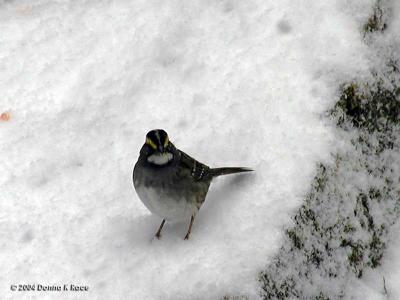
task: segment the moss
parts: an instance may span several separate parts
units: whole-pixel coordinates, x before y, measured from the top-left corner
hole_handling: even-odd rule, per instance
[[[383,256],[383,251],[385,247],[386,246],[384,242],[382,242],[380,235],[375,232],[374,232],[373,236],[369,245],[370,255],[369,253],[368,260],[368,265],[373,268],[375,268],[379,266],[382,258]]]
[[[286,232],[287,235],[291,241],[294,247],[298,249],[302,249],[304,245],[304,244],[302,240],[296,233],[294,229],[288,229]]]
[[[344,233],[351,233],[355,231],[356,229],[353,225],[348,223],[349,224],[345,224],[343,229]]]
[[[342,86],[341,89],[341,95],[339,101],[335,104],[334,109],[330,112],[336,119],[337,125],[342,127],[348,118],[353,118],[353,116],[357,116],[361,114],[361,104],[363,96],[360,91],[358,84],[354,83],[350,83]],[[357,127],[358,121],[356,118],[353,125]]]
[[[260,274],[260,277],[263,282],[264,283],[262,287],[265,293],[264,296],[265,299],[286,299],[290,296],[294,296],[298,297],[299,295],[295,288],[295,283],[292,277],[286,278],[281,284],[277,284],[270,274],[264,272]]]
[[[316,231],[319,231],[319,224],[317,220],[316,214],[313,210],[308,207],[304,205],[300,208],[300,209],[298,213],[294,218],[295,223],[298,224],[308,224],[313,226]]]
[[[374,223],[373,218],[370,213],[367,194],[361,193],[360,193],[357,198],[356,203],[356,207],[354,211],[360,222],[361,227],[366,228],[364,227],[368,226],[367,228],[370,232],[374,227]]]
[[[331,112],[336,120],[338,126],[344,128],[349,124],[356,128],[365,129],[370,133],[376,131],[383,132],[396,125],[400,125],[400,100],[396,93],[397,88],[390,88],[384,87],[383,83],[380,79],[373,87],[368,84],[361,85],[356,83],[343,84],[340,98]]]
[[[361,243],[352,243],[348,246],[350,246],[350,253],[348,254],[348,258],[349,264],[352,268],[358,278],[362,276],[363,265],[364,257],[364,251],[363,247]]]
[[[349,248],[349,251],[347,256],[349,265],[358,278],[362,276],[362,272],[364,261],[364,249],[363,245],[361,241],[355,243],[350,240],[343,239],[340,245],[342,247]]]
[[[366,23],[364,24],[363,29],[364,36],[369,33],[377,32],[381,32],[385,30],[387,27],[387,25],[384,19],[384,14],[381,3],[382,1],[378,0],[373,8],[373,10],[372,14],[368,19]]]
[[[243,295],[226,295],[221,299],[224,300],[248,300],[249,298],[247,296]]]
[[[309,257],[308,261],[315,265],[317,267],[321,266],[320,265],[323,260],[323,253],[319,250],[314,247],[313,248],[309,256]]]
[[[381,191],[378,189],[373,187],[371,188],[370,189],[368,195],[371,200],[379,202],[381,201],[382,197]]]
[[[396,177],[393,170],[399,167],[389,157],[399,152],[400,146],[400,87],[397,83],[400,75],[399,60],[389,59],[384,67],[385,73],[371,72],[373,79],[369,82],[349,82],[341,85],[339,99],[329,112],[339,129],[347,131],[351,130],[354,134],[351,139],[352,149],[336,155],[333,165],[320,164],[309,192],[306,196],[303,204],[294,216],[294,227],[285,230],[289,243],[283,245],[273,262],[260,276],[264,299],[286,299],[290,298],[313,299],[335,299],[344,297],[345,284],[344,280],[352,273],[360,279],[366,267],[375,268],[380,265],[386,245],[388,230],[400,215],[400,178]],[[373,8],[373,13],[364,26],[364,36],[374,32],[380,32],[386,29],[385,12],[379,0]],[[348,175],[347,182],[343,181],[342,172],[350,172],[355,178],[360,175],[369,177],[362,185]],[[331,282],[335,282],[339,288],[333,292],[330,286]],[[376,186],[365,187],[365,182],[377,182]],[[314,278],[318,278],[320,284],[316,288]],[[324,284],[325,277],[329,277],[329,283]]]
[[[315,300],[329,300],[329,297],[325,296],[322,292],[317,296],[316,295]]]
[[[374,268],[379,266],[386,246],[387,228],[391,221],[379,218],[379,223],[374,217],[377,211],[382,215],[386,212],[378,211],[397,196],[397,212],[388,211],[387,218],[391,213],[394,219],[400,212],[400,203],[399,178],[393,178],[393,161],[383,159],[383,150],[399,149],[398,133],[391,133],[399,123],[400,113],[400,103],[395,93],[384,87],[379,79],[376,84],[354,83],[343,85],[341,95],[332,112],[339,128],[347,130],[350,126],[357,129],[358,135],[352,139],[353,152],[337,154],[333,165],[320,164],[310,190],[303,204],[294,216],[295,226],[285,231],[289,241],[288,247],[282,247],[274,266],[261,274],[260,279],[264,292],[262,296],[266,299],[304,298],[304,293],[314,299],[326,299],[330,296],[328,290],[312,291],[303,291],[304,286],[296,283],[299,278],[311,281],[312,273],[317,270],[332,280],[340,280],[344,268],[360,279],[366,267]],[[339,174],[345,169],[347,173],[349,169],[356,174],[368,174],[372,181],[379,180],[385,185],[381,187],[373,186],[367,187],[348,187],[351,192],[342,192],[344,187]],[[342,206],[347,207],[350,202],[354,205],[352,210],[341,210]],[[329,213],[321,214],[321,207],[333,210]],[[346,261],[336,261],[343,256],[340,251],[345,251]],[[329,217],[337,214],[336,220]],[[341,290],[333,298],[339,297]],[[281,260],[282,253],[286,253]],[[393,208],[392,204],[386,207]]]
[[[318,168],[318,172],[315,178],[314,179],[314,183],[313,183],[315,191],[318,192],[322,192],[324,189],[326,185],[327,180],[328,180],[326,172],[326,166],[325,168],[324,164],[319,164]]]

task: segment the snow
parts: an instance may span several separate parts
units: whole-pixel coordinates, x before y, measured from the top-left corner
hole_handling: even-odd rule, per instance
[[[283,292],[301,299],[335,299],[343,297],[347,299],[363,299],[372,296],[370,284],[367,288],[360,288],[359,276],[364,281],[364,273],[371,273],[371,269],[379,266],[382,252],[389,243],[387,233],[398,217],[398,180],[400,172],[399,137],[394,142],[393,149],[388,148],[380,153],[378,143],[374,146],[366,146],[374,143],[374,135],[365,135],[354,129],[347,132],[338,132],[350,147],[343,152],[339,151],[334,163],[321,166],[311,189],[294,218],[294,224],[288,228],[286,239],[270,265],[265,269],[262,279],[266,297],[276,296]],[[360,143],[361,138],[368,139],[368,143]],[[382,283],[382,277],[375,282]]]
[[[400,299],[400,242],[399,238],[400,234],[400,225],[398,221],[390,229],[387,241],[387,247],[380,266],[372,270],[368,268],[362,278],[358,280],[352,280],[348,292],[348,299],[355,299],[376,300],[391,299],[389,300]],[[398,31],[400,24],[400,18],[398,18],[400,11],[400,2],[394,1],[392,2],[386,2],[384,7],[389,13],[389,17],[387,21],[390,24],[384,34],[371,36],[370,44],[376,54],[369,59],[374,62],[376,70],[380,73],[388,72],[386,63],[388,59],[398,58],[400,54],[400,35]],[[394,161],[390,166],[393,170],[395,180],[400,177],[400,171],[398,167],[399,155],[398,147],[395,156]],[[391,78],[393,83],[399,85],[399,75],[397,72],[397,78]],[[392,212],[398,212],[398,193],[397,195],[397,208],[393,207]],[[397,130],[397,144],[399,140],[398,129]]]
[[[399,224],[397,224],[392,227],[389,239],[390,243],[387,249],[381,265],[377,270],[367,270],[362,279],[352,281],[352,288],[349,292],[349,299],[383,300],[384,299],[400,299],[400,288],[399,284],[400,280],[400,253],[398,250],[400,246],[399,236],[400,230]]]
[[[338,83],[367,69],[367,47],[361,42],[357,19],[368,14],[372,1],[331,1],[327,3],[276,1],[140,1],[27,1],[17,0],[0,3],[0,113],[9,112],[9,121],[0,121],[0,155],[3,159],[3,170],[0,174],[1,197],[0,206],[0,267],[0,293],[6,297],[55,297],[165,299],[214,299],[229,295],[242,295],[257,299],[258,287],[257,274],[279,248],[284,228],[293,212],[301,203],[314,175],[317,162],[328,160],[335,142],[330,125],[321,116],[333,104]],[[205,204],[198,215],[189,241],[182,240],[188,224],[165,224],[161,241],[152,238],[161,220],[151,215],[138,198],[132,186],[132,170],[147,130],[164,127],[177,147],[210,166],[244,166],[256,169],[253,175],[227,176],[213,182]],[[11,284],[71,285],[89,285],[89,292],[11,292]]]
[[[313,184],[302,205],[296,212],[293,225],[288,227],[285,242],[261,275],[262,287],[266,298],[335,299],[399,299],[398,288],[400,280],[397,270],[400,258],[396,241],[399,233],[398,226],[393,226],[399,218],[400,136],[399,117],[395,114],[399,99],[400,75],[398,71],[400,36],[398,32],[400,18],[398,18],[400,3],[388,1],[379,1],[380,8],[375,11],[383,14],[382,18],[388,28],[384,31],[374,31],[364,35],[364,40],[370,50],[367,54],[370,68],[365,74],[344,82],[343,91],[332,115],[338,118],[338,139],[348,145],[337,150],[334,163],[322,164]],[[357,96],[350,94],[355,88]],[[361,105],[357,107],[356,100],[360,100]],[[383,108],[387,109],[385,113],[381,113]]]

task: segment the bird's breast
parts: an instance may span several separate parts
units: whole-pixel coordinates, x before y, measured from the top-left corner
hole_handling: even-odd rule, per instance
[[[172,192],[164,183],[164,187],[161,185],[154,186],[150,185],[143,185],[135,186],[135,188],[139,197],[145,206],[153,213],[169,221],[178,221],[187,220],[191,215],[197,211],[197,208],[194,201],[185,195],[180,193]]]

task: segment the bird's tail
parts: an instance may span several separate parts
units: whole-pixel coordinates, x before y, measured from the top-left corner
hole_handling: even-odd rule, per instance
[[[221,168],[214,168],[210,170],[212,177],[216,177],[218,176],[231,174],[245,172],[249,172],[253,171],[253,170],[249,168],[237,167],[223,167]]]

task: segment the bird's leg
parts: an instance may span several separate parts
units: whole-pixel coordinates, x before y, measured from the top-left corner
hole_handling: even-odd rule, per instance
[[[157,237],[157,239],[160,239],[161,235],[161,231],[165,223],[165,219],[163,219],[161,224],[157,232],[156,231],[155,237]]]
[[[187,240],[188,240],[190,235],[193,223],[195,218],[195,214],[194,213],[191,217],[191,218],[188,230],[186,235],[184,239]]]

